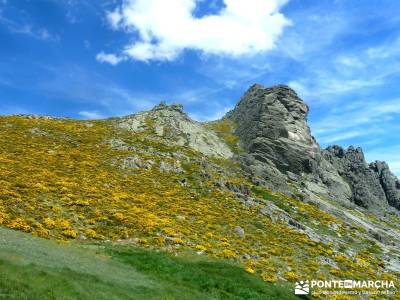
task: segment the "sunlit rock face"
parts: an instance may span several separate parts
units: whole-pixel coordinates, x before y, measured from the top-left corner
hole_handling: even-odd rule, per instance
[[[182,110],[182,106],[178,104],[168,105],[162,103],[151,110],[121,118],[118,122],[119,127],[133,131],[142,131],[147,130],[159,137],[167,140],[180,146],[187,146],[208,156],[215,156],[225,158],[230,158],[233,154],[227,145],[222,141],[218,137],[214,132],[207,129],[200,123],[190,119]]]
[[[311,135],[307,122],[308,107],[297,95],[293,90],[285,86],[278,86],[270,88],[265,88],[260,85],[253,85],[244,95],[240,100],[233,111],[228,114],[228,117],[233,119],[237,124],[237,132],[242,142],[243,148],[249,153],[259,160],[267,162],[275,166],[281,171],[289,171],[298,174],[308,170],[309,160],[314,160],[319,154],[319,147]]]

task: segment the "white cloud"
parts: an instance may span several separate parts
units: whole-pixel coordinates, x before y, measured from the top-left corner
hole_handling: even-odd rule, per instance
[[[97,112],[95,111],[81,111],[80,110],[79,115],[85,119],[99,119],[103,118],[103,116]]]
[[[146,61],[155,60],[166,61],[175,59],[186,49],[198,50],[205,54],[237,56],[244,55],[252,55],[274,49],[277,41],[286,26],[290,25],[290,21],[278,10],[289,0],[224,0],[225,7],[217,14],[209,15],[199,18],[194,17],[193,13],[199,0],[124,0],[123,4],[112,12],[108,12],[107,18],[112,28],[125,30],[130,33],[136,32],[139,38],[133,43],[126,46],[123,52],[127,56],[137,60]]]
[[[119,24],[122,20],[122,15],[120,9],[118,9],[112,12],[108,12],[107,15],[107,19],[109,23],[114,30],[117,30],[119,26]]]
[[[118,64],[119,63],[125,59],[122,57],[117,56],[113,54],[107,54],[103,52],[101,52],[96,56],[96,60],[102,63],[106,62],[114,66]]]
[[[10,29],[13,33],[24,34],[37,39],[46,40],[50,38],[50,36],[47,30],[48,29],[42,29],[35,31],[33,29],[31,25],[29,24],[27,24],[19,27],[15,26],[16,27],[10,27]]]

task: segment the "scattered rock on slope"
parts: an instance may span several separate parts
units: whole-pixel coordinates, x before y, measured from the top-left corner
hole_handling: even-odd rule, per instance
[[[215,133],[205,128],[201,123],[191,120],[182,110],[182,106],[177,104],[169,105],[162,103],[151,110],[118,119],[118,127],[134,131],[152,130],[158,136],[178,145],[183,146],[187,146],[206,155],[226,158],[230,158],[233,154],[227,145],[219,139]]]

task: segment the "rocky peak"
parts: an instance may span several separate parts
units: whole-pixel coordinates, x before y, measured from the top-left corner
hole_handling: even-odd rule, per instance
[[[135,132],[139,132],[148,131],[148,138],[161,140],[166,143],[189,147],[208,156],[216,156],[226,158],[230,158],[233,154],[228,146],[213,132],[207,129],[200,123],[190,119],[187,114],[183,111],[183,106],[179,104],[174,104],[168,105],[162,102],[149,111],[142,112],[121,118],[117,120],[118,126],[125,129]]]
[[[379,179],[381,185],[385,193],[388,203],[392,206],[400,210],[400,183],[398,178],[391,172],[387,163],[380,161],[375,161],[368,166],[372,171],[376,173]]]
[[[346,150],[336,145],[330,146],[323,151],[324,158],[329,161],[341,176],[350,184],[353,194],[352,201],[361,206],[374,210],[379,210],[389,205],[400,209],[400,188],[397,183],[398,179],[391,172],[386,162],[377,161],[369,164],[366,161],[362,149],[359,147],[356,148],[351,146]]]
[[[306,121],[308,116],[309,108],[307,104],[301,99],[300,99],[295,91],[289,87],[285,85],[279,85],[271,88],[272,92],[276,94],[279,101],[284,105],[286,109],[291,115],[294,119],[298,120],[302,120]]]
[[[300,173],[307,170],[307,159],[314,159],[319,151],[319,147],[312,136],[306,121],[307,119],[308,107],[289,86],[280,85],[269,88],[256,84],[247,91],[233,110],[227,114],[227,117],[233,120],[237,125],[236,133],[240,138],[244,149],[259,160],[267,162],[273,165],[282,171],[290,171],[296,173]]]
[[[297,181],[302,188],[304,193],[311,193],[331,198],[343,203],[352,202],[371,211],[381,211],[391,206],[400,207],[400,195],[398,182],[385,164],[379,162],[368,166],[361,148],[351,146],[346,149],[336,145],[331,146],[322,151],[311,134],[307,122],[308,106],[289,86],[281,85],[267,88],[259,84],[255,84],[249,88],[232,111],[225,116],[236,123],[236,133],[239,137],[244,151],[239,158],[245,171],[249,173],[252,177],[257,176],[277,187],[280,183],[290,181]]]
[[[349,146],[346,153],[346,157],[354,163],[359,162],[365,163],[365,159],[363,151],[360,147],[354,148],[353,146]]]
[[[240,100],[234,109],[233,113],[238,110],[249,109],[258,109],[259,114],[263,115],[264,114],[271,115],[271,113],[276,112],[283,116],[283,114],[296,120],[301,120],[306,121],[309,109],[306,103],[301,100],[293,89],[285,85],[279,85],[267,88],[259,84],[255,84],[248,89],[248,90]],[[272,103],[278,106],[277,108],[271,106]]]
[[[353,164],[360,164],[365,165],[368,163],[366,163],[363,151],[360,147],[354,148],[356,147],[350,146],[349,146],[347,150],[346,150],[341,147],[337,145],[332,145],[334,146],[328,146],[324,151],[325,155],[331,162],[333,161],[332,157],[342,159],[344,159]]]
[[[328,153],[335,157],[339,158],[343,158],[345,156],[346,152],[341,146],[337,145],[331,145],[333,146],[329,146],[324,150]]]
[[[170,104],[172,105],[168,105],[163,101],[161,101],[160,104],[159,104],[152,109],[152,111],[161,111],[166,110],[175,111],[186,115],[183,111],[183,106],[182,104],[174,103]]]

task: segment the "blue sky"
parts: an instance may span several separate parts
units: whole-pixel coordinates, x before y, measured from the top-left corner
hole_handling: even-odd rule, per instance
[[[388,161],[393,171],[400,174],[400,1],[370,0],[164,0],[0,0],[0,114],[33,113],[86,119],[129,114],[150,108],[162,100],[181,103],[193,118],[203,121],[217,118],[233,107],[245,90],[254,82],[266,85],[289,84],[311,107],[309,118],[312,131],[322,147],[332,144],[362,146],[369,161],[378,159]]]

